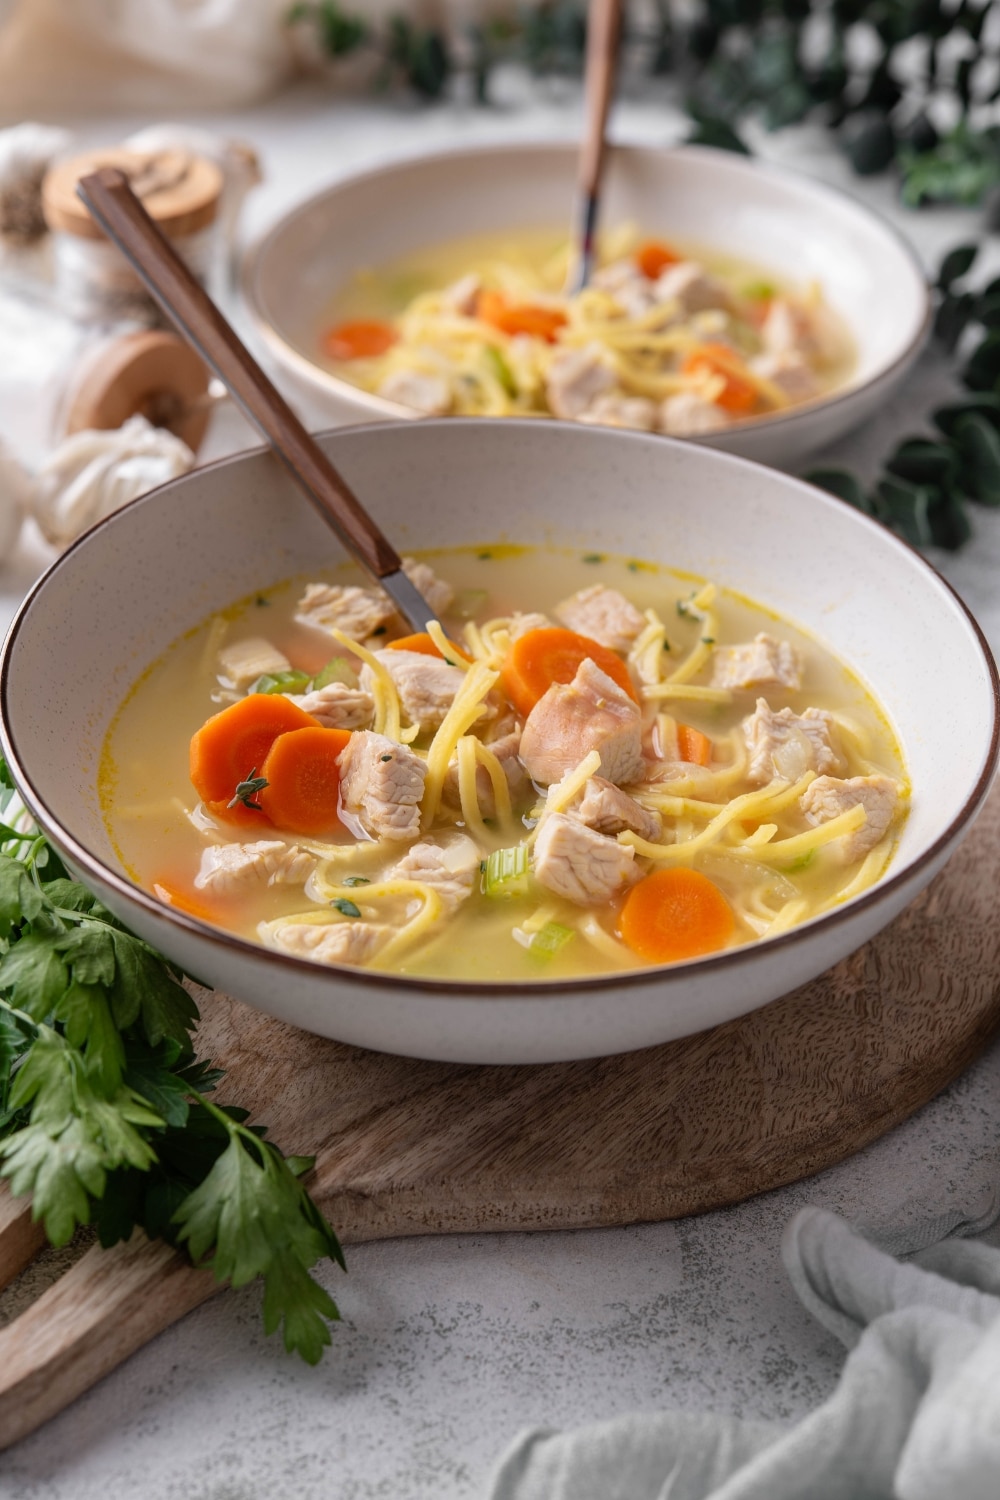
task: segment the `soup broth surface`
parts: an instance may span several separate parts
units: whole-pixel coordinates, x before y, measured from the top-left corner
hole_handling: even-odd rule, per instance
[[[312,678],[332,659],[351,660],[344,646],[296,618],[306,579],[289,580],[225,609],[183,637],[139,679],[113,721],[104,749],[100,790],[106,825],[123,865],[135,881],[163,899],[246,938],[282,947],[275,925],[295,916],[313,928],[364,923],[413,936],[365,959],[364,966],[444,979],[536,982],[648,966],[649,956],[631,949],[618,933],[629,890],[658,868],[692,869],[708,878],[732,914],[722,947],[754,942],[829,909],[878,878],[891,857],[905,807],[906,781],[900,750],[885,716],[857,676],[812,637],[745,598],[678,571],[628,558],[555,549],[484,545],[420,555],[456,592],[442,618],[445,634],[479,664],[509,644],[509,619],[518,612],[553,611],[560,601],[596,584],[618,592],[646,615],[648,641],[623,656],[640,699],[645,779],[628,784],[627,796],[662,823],[654,841],[636,842],[634,868],[606,899],[580,904],[534,878],[539,842],[560,788],[524,781],[505,820],[498,804],[484,809],[478,829],[455,796],[439,808],[419,839],[474,838],[478,861],[469,893],[454,910],[424,921],[419,890],[394,890],[387,874],[418,840],[374,839],[351,813],[320,836],[279,829],[251,808],[208,811],[191,782],[188,743],[206,721],[241,697],[220,669],[220,653],[248,638],[265,637],[298,672]],[[744,725],[763,696],[773,713],[825,710],[839,757],[839,780],[890,777],[901,795],[890,825],[871,852],[846,865],[823,827],[804,818],[801,801],[816,773],[793,761],[761,783],[747,780]],[[314,870],[309,884],[243,880],[238,890],[196,883],[208,850],[258,841],[305,851]],[[763,634],[801,655],[801,687],[727,690],[710,686],[718,652]],[[489,855],[524,844],[523,878],[488,886]],[[429,758],[437,731],[403,730],[408,754]],[[677,758],[692,744],[709,746],[707,766]],[[333,583],[368,585],[350,565],[328,576]],[[617,850],[634,837],[622,829],[603,835]],[[394,634],[391,628],[367,643],[377,649]],[[477,723],[488,748],[490,727]]]

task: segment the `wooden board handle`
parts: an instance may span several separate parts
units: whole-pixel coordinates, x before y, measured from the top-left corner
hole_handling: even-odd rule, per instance
[[[149,292],[218,376],[262,434],[327,524],[338,533],[356,559],[378,580],[401,569],[401,558],[337,470],[315,442],[132,191],[124,172],[107,166],[81,178],[76,190],[96,221],[127,257]]]
[[[127,1243],[105,1250],[95,1245],[32,1305],[0,1333],[0,1451],[37,1429],[158,1333],[222,1288],[210,1271],[194,1269],[184,1257],[162,1242],[152,1243],[138,1230]]]

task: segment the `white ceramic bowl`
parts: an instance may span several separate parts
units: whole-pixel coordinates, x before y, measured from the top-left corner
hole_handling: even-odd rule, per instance
[[[962,838],[986,795],[998,754],[997,674],[979,630],[951,590],[916,553],[863,515],[785,475],[690,444],[556,423],[467,421],[368,426],[325,436],[323,445],[391,538],[402,548],[520,541],[603,549],[672,564],[736,588],[805,626],[858,671],[884,706],[905,749],[914,797],[898,851],[884,881],[851,903],[773,940],[667,968],[534,985],[429,981],[324,967],[258,947],[164,907],[124,875],[102,821],[97,792],[98,761],[109,721],[134,680],[178,636],[223,604],[342,556],[339,548],[273,457],[259,450],[198,470],[133,503],[88,533],[52,567],[25,602],[7,637],[0,678],[4,751],[27,803],[67,862],[132,927],[198,977],[296,1025],[363,1046],[436,1059],[478,1062],[543,1062],[631,1050],[694,1032],[748,1012],[817,975],[870,938],[927,883]]]
[[[602,210],[605,224],[634,220],[646,230],[742,256],[798,284],[815,279],[853,336],[858,360],[846,384],[828,397],[782,414],[745,421],[698,441],[765,462],[789,465],[873,415],[898,385],[917,356],[930,325],[930,303],[926,280],[911,250],[888,224],[854,199],[813,180],[726,152],[696,146],[666,150],[621,146],[610,151]],[[360,269],[376,267],[422,247],[485,232],[568,225],[576,170],[576,148],[567,144],[523,144],[457,150],[405,160],[343,180],[310,198],[278,222],[251,252],[244,267],[243,292],[256,329],[278,364],[336,423],[418,417],[413,409],[359,390],[318,363],[320,330],[331,298]]]

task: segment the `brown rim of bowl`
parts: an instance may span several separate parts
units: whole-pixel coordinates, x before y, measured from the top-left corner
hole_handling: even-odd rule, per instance
[[[255,292],[259,263],[270,241],[283,226],[312,208],[318,199],[357,182],[391,176],[407,164],[484,157],[521,151],[526,154],[561,149],[576,151],[571,142],[535,140],[508,144],[492,143],[401,156],[378,167],[359,169],[317,191],[283,215],[251,245],[242,262],[239,290],[252,324],[274,355],[316,388],[359,407],[369,403],[376,416],[387,420],[426,420],[418,410],[366,391],[333,373],[292,346],[264,315]],[[836,199],[876,223],[908,261],[923,289],[923,316],[907,344],[892,361],[860,383],[802,403],[786,411],[749,417],[731,423],[716,436],[760,430],[789,429],[816,413],[844,405],[901,372],[917,358],[934,321],[931,288],[918,257],[904,235],[890,221],[845,190],[789,168],[753,160],[741,162],[746,169]],[[687,154],[702,156],[739,166],[741,159],[716,147],[682,144],[666,148],[612,143],[612,151],[662,155]],[[511,417],[493,417],[495,421],[519,420]],[[488,420],[482,417],[464,417],[459,420]],[[558,420],[540,413],[541,420]]]
[[[344,965],[319,964],[292,954],[284,954],[206,923],[168,906],[95,856],[64,829],[36,791],[16,749],[8,723],[7,703],[10,660],[18,635],[34,600],[69,557],[125,512],[157,501],[161,493],[186,481],[186,474],[138,497],[85,532],[38,579],[23,600],[3,642],[0,664],[0,746],[27,809],[58,851],[127,900],[138,903],[147,913],[173,922],[196,937],[281,970],[286,967],[327,974],[332,982],[347,977],[365,987],[435,992],[439,998],[460,1000],[482,996],[562,996],[604,988],[610,980],[607,974],[525,982],[471,981],[377,972]],[[759,469],[802,490],[811,503],[821,502],[850,511],[858,524],[868,527],[910,556],[946,591],[967,621],[980,648],[992,691],[992,727],[983,767],[963,806],[931,845],[903,869],[886,876],[844,906],[818,916],[785,933],[694,960],[617,972],[610,976],[617,986],[634,987],[658,976],[665,980],[721,970],[737,963],[759,962],[773,952],[798,945],[820,926],[835,926],[872,906],[934,861],[981,808],[1000,760],[1000,677],[991,649],[977,621],[954,588],[917,549],[841,499],[803,481],[734,454],[713,450],[710,462]],[[197,471],[206,474],[270,451],[266,444],[215,461]],[[400,423],[361,423],[317,436],[361,435],[405,426]],[[611,441],[646,443],[655,435],[621,431]],[[454,425],[451,418],[425,419],[420,428],[449,430]],[[594,431],[571,422],[552,423],[577,438]],[[536,422],[510,418],[507,426],[536,430]],[[656,440],[679,446],[683,440],[657,436]]]

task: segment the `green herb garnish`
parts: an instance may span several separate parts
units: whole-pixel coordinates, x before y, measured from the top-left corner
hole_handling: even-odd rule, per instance
[[[344,1264],[337,1238],[297,1179],[312,1164],[303,1158],[285,1159],[259,1126],[247,1127],[243,1110],[208,1099],[223,1075],[193,1053],[192,1038],[199,1014],[175,967],[125,927],[84,886],[72,880],[42,834],[24,827],[22,811],[0,825],[0,1168],[14,1195],[32,1194],[32,1213],[54,1245],[66,1244],[79,1224],[93,1222],[104,1247],[129,1238],[135,1228],[187,1251],[195,1263],[210,1266],[217,1280],[241,1285],[260,1276],[264,1282],[264,1324],[268,1333],[283,1323],[285,1345],[313,1364],[330,1338],[326,1320],[338,1317],[335,1303],[308,1272],[324,1256]],[[9,808],[15,798],[7,768],[0,760],[0,809]]]
[[[346,898],[337,898],[331,901],[331,906],[343,915],[350,918],[360,918],[362,914],[360,908],[352,901]]]
[[[603,555],[598,553],[591,553],[582,555],[581,560],[584,564],[594,565],[602,563],[605,560]]]
[[[344,878],[342,884],[346,887],[356,887],[372,883],[368,877],[357,875],[351,875]]]
[[[271,674],[263,674],[255,680],[248,690],[250,694],[304,694],[310,687],[312,680],[307,673],[295,670]]]
[[[231,809],[241,804],[251,810],[262,811],[260,804],[255,800],[260,792],[269,785],[266,778],[256,776],[256,767],[254,767],[247,778],[237,784],[234,795],[227,803],[227,807]]]

